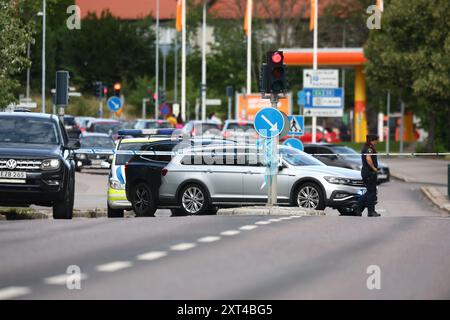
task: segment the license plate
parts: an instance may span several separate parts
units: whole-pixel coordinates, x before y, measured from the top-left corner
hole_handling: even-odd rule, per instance
[[[26,174],[25,172],[9,171],[0,171],[0,178],[13,179],[26,179]]]
[[[92,160],[91,163],[92,165],[96,165],[100,166],[104,160]]]
[[[378,179],[387,179],[387,175],[385,174],[379,174],[378,177]]]

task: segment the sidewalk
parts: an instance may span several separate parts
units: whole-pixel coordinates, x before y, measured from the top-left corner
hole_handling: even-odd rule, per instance
[[[389,159],[380,157],[380,160],[390,167],[391,175],[392,177],[403,181],[422,185],[421,190],[426,197],[435,205],[450,214],[450,200],[447,195],[448,173],[448,165],[450,162],[442,159],[428,158],[424,156],[420,158],[418,157],[389,158]]]

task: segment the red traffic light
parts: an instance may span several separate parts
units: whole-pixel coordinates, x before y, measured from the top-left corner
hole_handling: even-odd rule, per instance
[[[281,62],[282,60],[282,55],[278,52],[276,52],[272,55],[271,59],[273,63],[277,63],[277,64]]]
[[[104,87],[103,90],[104,95],[107,95],[108,93],[108,88],[106,87]]]

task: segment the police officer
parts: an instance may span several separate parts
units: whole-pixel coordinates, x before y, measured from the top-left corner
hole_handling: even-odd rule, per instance
[[[368,134],[366,137],[366,141],[361,152],[362,162],[361,176],[367,189],[367,191],[361,198],[359,202],[356,214],[360,216],[365,207],[367,207],[369,217],[379,217],[380,215],[375,210],[375,205],[377,198],[377,167],[378,169],[377,152],[375,146],[379,139],[378,135],[374,134]]]

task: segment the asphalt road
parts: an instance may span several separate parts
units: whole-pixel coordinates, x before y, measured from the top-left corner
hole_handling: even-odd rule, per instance
[[[450,299],[450,220],[443,212],[433,207],[419,190],[421,184],[394,181],[379,186],[379,202],[377,209],[383,216],[379,218],[338,217],[336,211],[327,209],[326,216],[312,217],[236,216],[169,217],[167,210],[159,210],[156,218],[92,219],[75,219],[71,221],[38,220],[30,221],[0,221],[0,299],[314,299],[319,298],[342,299],[389,299],[408,298],[417,299]],[[76,207],[81,208],[94,205],[103,206],[106,200],[106,175],[83,173],[78,175]],[[68,266],[77,265],[82,273],[81,290],[69,290],[66,285]],[[367,286],[368,272],[374,266],[380,270],[380,289],[369,290]]]

